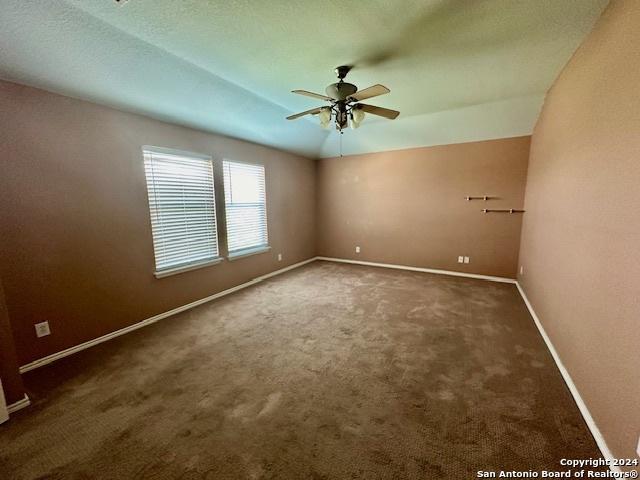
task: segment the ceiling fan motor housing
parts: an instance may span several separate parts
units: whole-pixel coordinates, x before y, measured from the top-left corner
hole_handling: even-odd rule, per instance
[[[340,101],[344,101],[350,96],[357,92],[357,87],[351,83],[343,82],[338,82],[328,86],[325,91],[327,95],[335,100]]]

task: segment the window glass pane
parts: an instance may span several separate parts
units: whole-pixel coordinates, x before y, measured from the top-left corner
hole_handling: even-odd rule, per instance
[[[161,272],[165,270],[205,262],[218,257],[218,247],[216,225],[213,175],[211,159],[179,153],[168,153],[161,150],[144,149],[144,156],[156,267],[156,271]]]
[[[265,186],[265,174],[263,165],[255,165],[236,162],[223,161],[225,196],[225,204],[227,227],[227,237],[229,253],[235,253],[239,251],[268,245]]]

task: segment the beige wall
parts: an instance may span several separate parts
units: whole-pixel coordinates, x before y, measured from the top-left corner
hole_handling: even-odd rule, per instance
[[[516,278],[522,214],[481,214],[481,208],[522,208],[530,137],[506,139],[394,151],[319,160],[318,165],[318,255]],[[465,201],[464,196],[495,195],[501,199],[490,201]],[[472,261],[467,265],[456,263],[458,255],[468,255]],[[355,246],[361,246],[361,254],[355,254]]]
[[[634,458],[640,432],[640,256],[640,34],[640,1],[622,0],[612,2],[595,28],[556,81],[549,93],[533,136],[527,186],[520,261],[524,267],[524,275],[519,279],[559,354],[615,456]]]
[[[0,82],[0,206],[0,275],[3,281],[19,359],[22,364],[115,330],[246,281],[263,274],[312,257],[315,253],[315,168],[314,161],[261,146],[176,126],[89,103],[6,82]],[[154,260],[141,146],[145,144],[211,154],[216,162],[216,185],[219,209],[222,204],[222,179],[220,161],[225,158],[266,164],[266,175],[270,252],[157,280],[153,275]],[[52,335],[36,339],[33,324],[44,320],[50,321]],[[276,261],[279,251],[285,256],[282,262]]]

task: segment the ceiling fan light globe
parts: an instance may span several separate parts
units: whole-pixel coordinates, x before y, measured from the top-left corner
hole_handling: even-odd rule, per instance
[[[324,108],[323,107],[319,114],[320,123],[322,124],[329,123],[331,120],[331,109],[327,107]]]
[[[354,108],[353,113],[353,122],[357,123],[358,125],[363,121],[365,117],[365,113],[362,109],[356,108]]]
[[[323,107],[319,114],[319,116],[320,124],[322,128],[328,128],[331,122],[332,112],[331,113],[331,108],[327,107]]]

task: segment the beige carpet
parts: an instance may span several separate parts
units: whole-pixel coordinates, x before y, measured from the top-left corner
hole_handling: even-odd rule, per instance
[[[598,450],[514,285],[419,273],[319,262],[314,263],[25,375],[35,405],[15,415],[9,423],[0,427],[0,470],[3,479],[61,478],[153,479],[473,479],[477,470],[558,468],[558,459],[599,457]]]

